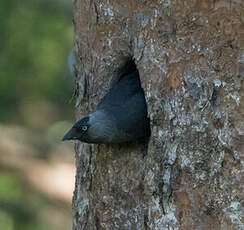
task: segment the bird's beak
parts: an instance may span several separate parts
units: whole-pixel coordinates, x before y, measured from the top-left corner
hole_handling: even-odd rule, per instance
[[[75,139],[75,135],[76,131],[74,128],[71,128],[64,136],[62,139],[62,141],[71,140]]]

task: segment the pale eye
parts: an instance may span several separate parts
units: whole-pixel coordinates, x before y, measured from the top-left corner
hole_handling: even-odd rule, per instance
[[[82,129],[84,131],[88,130],[87,129],[87,126],[83,126]]]

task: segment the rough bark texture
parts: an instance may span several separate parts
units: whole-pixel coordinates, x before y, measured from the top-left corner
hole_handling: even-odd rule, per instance
[[[156,0],[152,1],[142,0],[117,0],[109,1],[75,0],[74,7],[77,95],[77,114],[79,118],[94,110],[97,104],[109,88],[126,57],[134,56],[139,70],[148,105],[152,133],[147,155],[143,157],[142,148],[138,144],[109,146],[103,145],[93,145],[76,143],[76,164],[77,168],[76,183],[73,201],[74,222],[72,227],[76,230],[91,230],[95,229],[118,230],[140,229],[149,230],[178,229],[244,229],[243,166],[244,123],[243,82],[244,61],[243,44],[243,18],[244,8],[242,0],[218,0],[214,1],[200,0]]]

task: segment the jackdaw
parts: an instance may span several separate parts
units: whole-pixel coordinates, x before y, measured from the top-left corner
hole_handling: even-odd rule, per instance
[[[74,126],[67,132],[63,138],[63,140],[78,140],[82,142],[102,144],[130,142],[138,140],[142,140],[146,141],[150,135],[150,123],[147,114],[147,107],[145,99],[144,91],[141,85],[139,74],[139,72],[133,59],[126,63],[123,69],[123,74],[121,74],[118,80],[105,96],[101,100],[97,107],[96,111],[83,118],[74,124]]]

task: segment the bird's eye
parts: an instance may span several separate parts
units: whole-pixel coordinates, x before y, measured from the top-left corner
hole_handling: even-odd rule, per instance
[[[82,129],[84,131],[86,131],[88,127],[87,126],[83,126]]]

